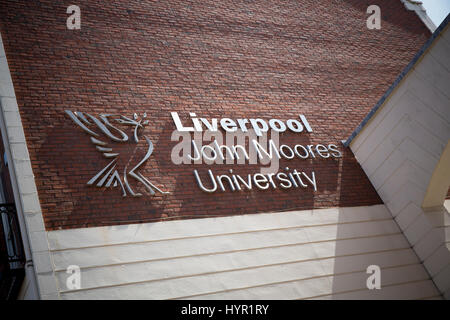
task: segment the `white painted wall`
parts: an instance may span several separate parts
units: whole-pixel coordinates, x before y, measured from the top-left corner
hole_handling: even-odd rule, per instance
[[[450,32],[447,26],[384,103],[353,141],[350,146],[357,159],[398,224],[441,292],[448,300],[450,296],[450,253],[448,248],[449,218],[448,211],[442,206],[431,211],[425,211],[422,207],[424,198],[431,180],[432,175],[450,138]]]
[[[105,227],[50,231],[48,235],[50,250],[62,299],[269,299],[360,298],[374,299],[381,298],[414,299],[439,298],[439,293],[387,209],[383,204],[369,207],[339,208],[187,220]],[[366,268],[372,264],[380,265],[382,289],[369,291],[366,286]],[[69,290],[66,286],[67,275],[66,268],[70,265],[78,265],[81,269],[81,290]]]

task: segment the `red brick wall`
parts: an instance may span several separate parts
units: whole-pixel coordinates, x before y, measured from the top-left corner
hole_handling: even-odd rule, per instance
[[[288,167],[316,171],[319,192],[301,189],[204,193],[195,184],[193,169],[198,168],[204,174],[207,166],[175,165],[170,162],[171,149],[176,143],[169,140],[174,127],[169,111],[178,111],[185,119],[189,110],[209,119],[214,117],[277,118],[284,120],[305,114],[314,131],[310,134],[284,133],[280,142],[290,145],[297,143],[338,143],[349,136],[431,34],[414,13],[406,10],[400,1],[387,0],[319,1],[209,1],[8,1],[0,0],[0,28],[15,88],[47,229],[83,227],[218,215],[242,214],[337,206],[355,206],[382,203],[349,149],[341,160],[323,159],[310,162],[299,159],[284,162]],[[95,115],[103,112],[130,115],[134,112],[149,113],[151,124],[145,131],[154,142],[155,152],[141,173],[169,191],[170,195],[138,198],[122,198],[118,190],[103,190],[86,186],[86,182],[109,162],[93,149],[88,137],[64,113],[65,109],[90,112]],[[382,30],[367,30],[366,25],[366,8],[373,3],[381,6]],[[82,19],[81,30],[66,30],[66,8],[71,4],[80,5]],[[211,168],[217,173],[227,173],[229,168],[240,174],[257,172],[258,166],[232,166],[216,165]]]

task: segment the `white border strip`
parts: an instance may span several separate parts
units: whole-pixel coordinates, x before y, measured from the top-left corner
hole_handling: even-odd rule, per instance
[[[59,299],[59,292],[54,272],[54,266],[50,255],[48,241],[37,191],[19,110],[2,40],[0,35],[0,127],[3,137],[3,141],[9,162],[9,169],[22,236],[27,261],[26,266],[26,275],[30,280],[36,292],[27,293],[26,296],[39,299]]]

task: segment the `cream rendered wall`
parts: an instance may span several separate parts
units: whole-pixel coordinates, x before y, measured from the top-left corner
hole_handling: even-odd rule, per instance
[[[450,298],[450,253],[448,248],[449,220],[448,210],[443,206],[428,211],[421,207],[434,171],[450,138],[450,31],[447,25],[411,69],[369,121],[352,141],[350,147],[382,199],[431,276],[441,293],[448,299]]]
[[[61,299],[317,299],[356,299],[433,299],[440,298],[439,293],[387,209],[383,204],[369,207],[338,208],[199,219],[105,227],[52,231],[48,232],[49,245]],[[381,289],[368,290],[366,286],[366,268],[373,263],[381,267]],[[69,265],[78,265],[81,269],[81,289],[72,291],[65,285],[69,275],[65,271]]]

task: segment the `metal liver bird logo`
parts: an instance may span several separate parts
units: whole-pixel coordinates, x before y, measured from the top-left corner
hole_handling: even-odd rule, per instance
[[[117,167],[117,161],[120,153],[114,151],[106,140],[110,140],[121,143],[129,143],[130,140],[127,134],[115,125],[116,123],[122,125],[134,127],[133,133],[134,143],[139,143],[139,133],[149,122],[145,112],[140,120],[136,113],[130,118],[122,115],[110,114],[100,114],[98,118],[84,112],[73,112],[69,110],[64,111],[77,125],[91,136],[89,140],[94,144],[97,151],[101,152],[104,157],[112,160],[88,181],[86,185],[94,185],[97,187],[104,187],[108,188],[120,186],[122,191],[122,196],[125,197],[129,194],[134,197],[142,196],[142,194],[134,191],[129,182],[128,177],[131,177],[144,185],[147,190],[151,195],[155,195],[155,190],[163,194],[169,194],[157,187],[139,172],[139,170],[152,154],[154,148],[152,143],[148,137],[144,135],[145,140],[147,144],[147,150],[144,157],[130,171],[127,164],[123,172],[123,182]],[[104,136],[91,128],[96,126]]]

